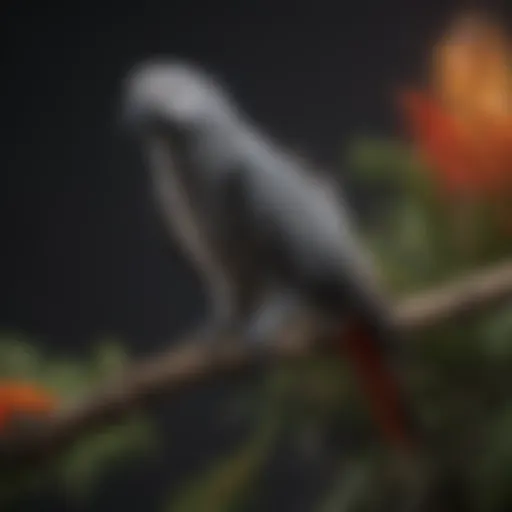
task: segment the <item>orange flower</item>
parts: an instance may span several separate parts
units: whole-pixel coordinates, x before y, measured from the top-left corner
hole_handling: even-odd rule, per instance
[[[43,416],[55,410],[57,406],[57,401],[55,397],[43,389],[31,384],[15,381],[5,381],[0,383],[0,433],[7,428],[14,417],[19,416],[26,416],[30,417],[35,416]]]
[[[479,122],[482,117],[490,116],[494,118],[507,117],[512,113],[509,102],[511,89],[510,79],[509,44],[505,32],[497,23],[474,14],[466,14],[457,18],[434,48],[431,69],[433,93],[451,112],[469,122]]]
[[[431,165],[436,177],[447,191],[454,193],[459,191],[473,189],[477,184],[477,177],[473,168],[474,160],[470,143],[470,135],[463,125],[454,118],[446,114],[440,107],[437,102],[424,93],[413,91],[406,91],[401,96],[401,105],[407,117],[408,125],[414,140],[418,146],[428,164]]]
[[[451,195],[463,195],[472,197],[493,196],[512,193],[512,71],[509,62],[508,42],[500,29],[488,21],[472,16],[466,16],[457,21],[448,33],[435,48],[430,92],[406,91],[400,95],[400,104],[413,139],[426,160],[431,165],[442,188]]]

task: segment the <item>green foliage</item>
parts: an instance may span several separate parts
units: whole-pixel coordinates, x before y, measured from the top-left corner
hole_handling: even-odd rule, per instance
[[[368,463],[353,461],[350,471],[342,470],[338,476],[332,491],[325,497],[317,508],[317,512],[347,512],[354,511],[357,506],[361,503],[362,497],[366,494],[370,484],[369,465]]]
[[[512,402],[509,402],[489,419],[485,434],[487,441],[481,455],[481,463],[473,468],[472,482],[475,487],[480,510],[491,510],[502,511],[509,510],[512,502],[512,434]]]
[[[206,471],[193,479],[178,496],[170,498],[170,503],[166,509],[170,512],[208,511],[225,512],[233,512],[242,511],[254,492],[256,480],[274,445],[279,428],[280,422],[279,408],[276,404],[282,404],[283,381],[274,375],[267,384],[270,390],[278,392],[267,395],[268,400],[264,401],[261,413],[261,420],[247,441],[237,448],[230,454],[221,458],[208,467]]]
[[[512,253],[512,237],[505,233],[502,227],[490,213],[491,206],[481,202],[460,205],[455,199],[443,197],[444,191],[436,188],[431,172],[411,149],[398,141],[375,140],[362,138],[353,142],[347,151],[346,164],[355,177],[369,186],[391,186],[395,192],[392,206],[380,218],[382,222],[367,234],[369,242],[379,260],[391,286],[398,291],[412,291],[454,277],[470,269],[496,261]]]
[[[475,511],[500,512],[512,509],[512,433],[510,391],[512,384],[512,302],[463,320],[448,322],[424,333],[408,347],[411,357],[408,382],[419,411],[431,435],[430,453],[434,470],[441,474],[448,471],[460,482],[462,491]],[[368,242],[376,255],[390,287],[397,293],[411,292],[453,278],[473,269],[510,257],[512,253],[512,238],[497,218],[490,215],[490,206],[483,201],[460,205],[454,197],[448,201],[442,192],[434,188],[430,172],[408,147],[394,141],[361,139],[354,142],[348,154],[348,165],[355,176],[372,186],[391,186],[395,192],[393,204],[380,218],[380,223],[367,232]],[[378,489],[382,479],[382,472],[376,474],[367,466],[379,467],[365,459],[365,463],[350,465],[357,472],[350,477],[345,474],[329,495],[324,510],[373,510],[369,494],[382,505],[374,510],[383,510],[387,491]],[[357,502],[355,489],[360,489],[366,506]]]
[[[154,433],[146,419],[139,417],[135,417],[116,426],[111,426],[83,440],[70,449],[61,459],[58,474],[64,486],[68,491],[77,496],[86,496],[91,493],[93,488],[115,463],[123,462],[127,457],[135,457],[146,453],[148,449],[155,449]]]
[[[128,418],[121,423],[90,434],[72,446],[56,460],[37,470],[4,476],[0,482],[0,503],[8,503],[29,492],[50,485],[60,488],[68,495],[81,498],[91,494],[95,486],[108,471],[112,467],[120,461],[142,455],[154,446],[155,435],[152,427],[146,418],[137,416]],[[119,343],[110,339],[103,340],[97,345],[90,358],[83,357],[79,359],[51,357],[42,353],[35,344],[31,343],[22,336],[12,334],[3,336],[0,340],[0,380],[11,379],[36,384],[54,393],[63,406],[77,402],[104,380],[110,379],[124,369],[129,359]]]
[[[512,509],[512,404],[509,391],[512,387],[512,302],[460,321],[449,321],[420,335],[408,344],[408,363],[405,378],[418,411],[428,431],[430,467],[433,475],[448,475],[459,483],[474,512],[502,512]],[[314,431],[321,438],[325,432],[349,425],[360,434],[343,455],[338,476],[326,484],[327,494],[319,499],[318,512],[391,510],[389,498],[395,491],[389,469],[390,455],[380,441],[346,362],[336,358],[319,357],[276,367],[264,374],[254,401],[255,428],[246,440],[187,480],[184,490],[166,500],[166,510],[175,512],[228,511],[246,510],[258,490],[258,479],[281,434],[294,441],[295,450],[300,450],[302,433]],[[344,165],[364,187],[390,190],[393,198],[379,217],[378,223],[366,227],[365,235],[392,292],[398,295],[415,291],[455,277],[473,269],[510,257],[512,253],[512,238],[489,212],[489,206],[481,203],[463,204],[445,196],[435,187],[430,172],[410,148],[395,140],[360,138],[350,144]],[[23,338],[11,336],[0,342],[0,378],[13,377],[34,380],[55,391],[66,402],[75,402],[103,379],[122,370],[128,359],[119,344],[105,340],[90,359],[75,360],[45,356]],[[151,427],[144,418],[134,418],[83,439],[45,473],[22,478],[25,489],[30,481],[40,484],[50,476],[68,491],[86,495],[117,459],[146,451],[152,444]]]
[[[389,483],[388,474],[389,469],[385,466],[383,457],[381,452],[375,449],[373,453],[363,452],[357,457],[348,458],[342,463],[342,467],[339,471],[329,492],[321,500],[314,512],[369,512],[383,510],[382,497]],[[391,510],[395,508],[390,507],[385,510]]]
[[[243,510],[243,504],[258,473],[268,453],[269,434],[266,430],[258,433],[251,439],[231,454],[214,463],[205,473],[193,481],[171,505],[168,509],[171,512],[205,511],[213,510],[221,512],[233,512],[237,510]]]

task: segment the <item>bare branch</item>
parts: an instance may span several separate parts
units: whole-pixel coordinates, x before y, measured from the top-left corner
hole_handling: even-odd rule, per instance
[[[403,329],[417,331],[441,323],[445,320],[462,316],[485,309],[512,297],[512,261],[506,261],[501,264],[457,280],[451,283],[408,297],[397,304],[395,311],[397,324]]]
[[[29,436],[16,435],[0,453],[0,458],[10,463],[44,460],[46,455],[54,453],[83,434],[101,425],[119,420],[125,414],[147,404],[153,399],[162,399],[222,374],[233,374],[241,372],[269,360],[290,360],[303,357],[327,345],[317,341],[326,336],[319,335],[318,324],[310,314],[302,313],[294,324],[279,336],[279,342],[265,347],[258,347],[258,353],[239,340],[206,340],[200,332],[172,344],[169,350],[151,357],[128,370],[124,375],[104,384],[86,400],[56,414],[38,431],[36,437],[32,431]],[[422,330],[446,320],[481,310],[508,298],[512,298],[512,262],[508,261],[490,269],[473,274],[455,282],[406,298],[398,302],[394,309],[397,327],[408,332]]]

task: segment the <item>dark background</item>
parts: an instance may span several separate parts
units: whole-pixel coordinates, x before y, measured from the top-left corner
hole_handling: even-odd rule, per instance
[[[164,248],[146,192],[145,178],[138,155],[116,134],[113,120],[119,80],[135,61],[156,54],[173,54],[198,60],[219,73],[231,86],[238,99],[258,122],[317,162],[333,167],[339,159],[349,133],[383,133],[395,129],[392,95],[396,87],[416,83],[423,71],[430,44],[458,4],[449,1],[323,2],[187,2],[149,1],[116,5],[75,2],[41,5],[20,1],[4,3],[0,31],[3,39],[0,106],[2,130],[0,160],[1,287],[0,327],[26,332],[59,352],[80,353],[101,334],[112,333],[124,339],[135,354],[157,350],[175,334],[195,321],[202,312],[202,294],[194,275],[180,257]],[[184,404],[174,405],[159,414],[164,430],[173,426],[173,436],[186,436],[181,454],[172,451],[172,464],[162,458],[147,467],[117,472],[101,492],[97,507],[151,510],[170,481],[171,466],[182,469],[194,464],[194,450],[204,456],[222,449],[221,442],[200,441],[204,431],[192,428],[215,410],[211,400],[203,398],[195,413],[189,407],[182,427],[175,425]],[[504,1],[495,9],[510,20]],[[297,480],[283,484],[282,494],[289,497],[285,485],[297,486]]]

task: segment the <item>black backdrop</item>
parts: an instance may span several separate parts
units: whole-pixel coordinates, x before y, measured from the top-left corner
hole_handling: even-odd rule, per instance
[[[148,0],[130,5],[84,2],[38,5],[19,0],[2,6],[2,72],[0,104],[2,130],[0,186],[1,260],[0,327],[26,331],[54,350],[78,354],[102,333],[113,333],[125,340],[136,354],[156,350],[201,315],[203,301],[197,280],[178,255],[168,251],[160,239],[153,212],[146,196],[145,181],[138,156],[114,133],[113,114],[119,79],[134,62],[149,55],[169,53],[199,60],[219,72],[252,115],[276,135],[321,163],[336,164],[348,133],[381,133],[394,128],[392,89],[419,79],[430,43],[455,5],[452,1],[322,2],[208,2],[182,2]],[[204,422],[215,415],[217,405],[211,398],[218,390],[212,389],[195,400],[164,406],[157,412],[163,432],[184,441],[164,451],[152,464],[116,471],[99,494],[94,509],[152,510],[173,477],[194,467],[198,460],[220,452],[228,439],[239,433]],[[305,500],[313,474],[293,470],[293,461],[283,454],[268,478],[275,478],[271,502],[291,510],[289,498],[300,485]],[[49,502],[49,510],[67,509],[64,501]]]

